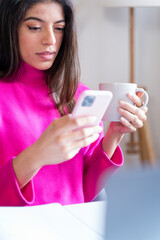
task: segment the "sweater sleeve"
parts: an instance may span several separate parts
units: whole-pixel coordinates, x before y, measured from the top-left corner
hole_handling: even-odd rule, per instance
[[[104,151],[103,152],[102,145],[102,139],[100,136],[100,139],[96,142],[92,144],[86,153],[85,157],[84,176],[84,187],[83,185],[84,192],[84,196],[85,202],[89,202],[93,200],[99,193],[102,190],[106,183],[108,178],[116,172],[123,164],[123,157],[122,152],[119,146],[117,148],[114,153],[114,154],[110,160]]]
[[[12,163],[12,160],[11,160],[7,162],[7,163],[0,167],[0,206],[21,206],[30,205],[32,204],[34,200],[34,196],[33,185],[32,181],[27,184],[24,188],[20,190],[14,171]]]

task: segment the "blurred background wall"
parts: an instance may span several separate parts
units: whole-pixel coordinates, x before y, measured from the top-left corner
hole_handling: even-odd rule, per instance
[[[96,3],[99,1],[83,1],[73,0],[76,10],[76,16],[78,35],[79,52],[81,67],[81,81],[93,89],[98,89],[98,84],[101,82],[130,82],[129,30],[129,8],[108,8],[100,6]],[[160,149],[159,145],[160,139],[160,132],[159,128],[160,120],[160,8],[136,8],[135,11],[135,81],[138,85],[146,87],[150,97],[149,105],[148,118],[154,150],[156,158],[156,161],[160,162]],[[126,143],[130,135],[126,135],[121,146],[125,156],[125,162],[128,164],[139,164],[139,154],[130,155],[126,154]]]

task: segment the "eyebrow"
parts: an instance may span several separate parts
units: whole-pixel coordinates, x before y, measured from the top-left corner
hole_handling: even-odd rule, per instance
[[[45,21],[39,18],[35,17],[29,17],[25,19],[24,20],[24,21],[33,20],[40,21],[38,22],[43,22],[44,24]],[[65,20],[58,20],[60,21],[56,21],[55,24],[65,22]]]

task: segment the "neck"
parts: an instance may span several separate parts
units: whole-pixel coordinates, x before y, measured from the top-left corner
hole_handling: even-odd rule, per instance
[[[24,83],[22,84],[30,85],[39,86],[46,85],[46,75],[45,71],[41,70],[39,70],[33,67],[22,61],[20,65],[20,67],[18,71],[18,80],[22,82]]]

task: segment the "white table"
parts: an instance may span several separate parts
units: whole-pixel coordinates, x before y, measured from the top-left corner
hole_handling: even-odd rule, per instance
[[[96,202],[66,206],[62,206],[59,204],[51,204],[42,206],[32,207],[0,207],[0,240],[30,240],[35,239],[42,240],[40,239],[51,240],[105,240],[105,230],[106,204],[105,200],[100,202]]]

